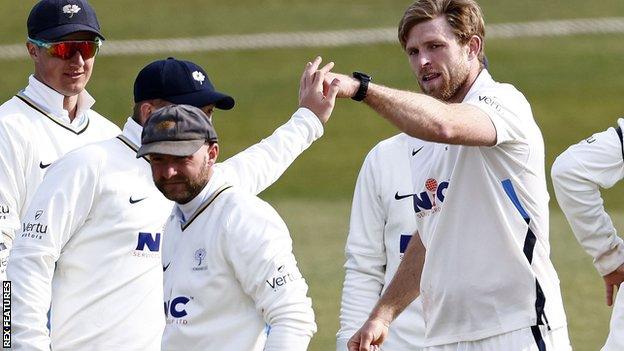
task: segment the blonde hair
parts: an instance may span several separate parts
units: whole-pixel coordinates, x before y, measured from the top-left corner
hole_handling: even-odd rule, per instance
[[[478,57],[480,62],[484,65],[484,52],[485,26],[482,11],[478,4],[473,0],[417,0],[407,8],[399,24],[398,33],[398,37],[403,49],[405,49],[409,32],[415,25],[428,21],[441,16],[445,16],[447,22],[458,39],[460,43],[465,45],[474,34],[481,39],[482,47]]]

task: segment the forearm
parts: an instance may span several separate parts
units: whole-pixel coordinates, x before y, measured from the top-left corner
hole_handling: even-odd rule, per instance
[[[348,253],[347,263],[345,265],[346,272],[345,275],[340,313],[340,329],[337,334],[337,341],[338,349],[346,349],[346,345],[348,340],[363,324],[367,319],[371,311],[371,306],[374,306],[379,300],[383,287],[383,280],[384,274],[383,267],[383,263],[376,263],[382,260],[377,258],[374,261],[369,258]]]
[[[252,194],[258,194],[275,182],[303,151],[307,149],[312,143],[323,135],[323,126],[313,112],[304,108],[299,108],[288,122],[276,129],[272,135],[223,162],[219,166],[226,174],[231,183]]]
[[[492,123],[484,112],[469,104],[450,104],[426,95],[412,92],[399,90],[370,83],[367,95],[364,102],[406,134],[424,140],[441,143],[466,145],[471,146],[492,145],[496,144],[496,131]]]
[[[557,158],[553,165],[551,172],[556,198],[569,223],[576,238],[586,252],[594,258],[594,265],[602,276],[612,272],[624,262],[624,244],[617,234],[611,219],[605,210],[598,186],[585,172],[585,168],[581,166],[572,154],[565,152]]]
[[[12,283],[12,316],[13,350],[50,350],[49,330],[47,328],[47,313],[50,307],[51,295],[51,284],[54,266],[54,260],[52,256],[38,251],[25,248],[16,247],[11,254],[11,263],[8,268],[8,278]]]
[[[307,350],[312,335],[299,329],[295,329],[282,326],[274,326],[276,327],[271,327],[264,350],[267,351],[303,351]]]
[[[397,271],[388,287],[373,310],[370,315],[369,320],[376,319],[381,320],[388,325],[414,300],[420,295],[420,286],[421,276],[425,258],[425,249],[419,235],[416,233],[410,242],[409,246]]]

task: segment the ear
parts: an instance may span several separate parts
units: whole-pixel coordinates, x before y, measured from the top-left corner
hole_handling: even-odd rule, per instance
[[[140,118],[143,126],[144,125],[145,125],[151,114],[155,109],[154,105],[153,105],[149,102],[145,101],[140,104]]]
[[[482,40],[479,36],[475,35],[473,35],[469,40],[467,45],[469,50],[468,54],[469,60],[478,59],[479,54],[482,50],[482,46],[483,44]]]
[[[215,143],[211,145],[208,150],[208,162],[210,166],[212,166],[216,163],[219,153],[219,145],[216,143]]]
[[[39,53],[36,46],[33,44],[29,42],[26,43],[27,50],[29,55],[35,62],[38,61],[38,55]]]

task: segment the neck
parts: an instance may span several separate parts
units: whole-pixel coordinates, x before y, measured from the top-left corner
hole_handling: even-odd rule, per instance
[[[78,99],[78,95],[67,96],[55,89],[50,85],[36,72],[34,74],[35,79],[44,84],[50,88],[58,92],[63,95],[63,109],[67,110],[69,116],[70,122],[73,122],[76,116]]]
[[[64,96],[63,101],[63,108],[68,111],[70,121],[72,121],[75,119],[77,110],[78,95],[73,95],[75,96]]]
[[[470,90],[474,83],[478,77],[482,69],[480,65],[470,70],[469,73],[461,87],[452,98],[446,102],[453,103],[461,103],[464,99]]]

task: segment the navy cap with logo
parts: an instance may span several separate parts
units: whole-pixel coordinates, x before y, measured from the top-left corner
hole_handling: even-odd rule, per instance
[[[137,158],[150,154],[161,154],[177,156],[188,156],[193,154],[198,150],[207,142],[217,142],[217,135],[215,130],[207,115],[200,109],[196,107],[188,105],[168,105],[153,112],[143,128],[141,139],[142,144],[137,153]]]
[[[33,39],[39,39],[49,41],[53,41],[75,32],[85,31],[93,33],[103,40],[104,38],[100,31],[100,26],[94,10],[86,0],[41,0],[33,7],[27,20],[28,36]]]
[[[228,95],[216,91],[207,74],[200,66],[189,61],[179,60],[171,57],[164,60],[160,60],[150,63],[139,72],[134,84],[134,99],[135,103],[142,101],[154,99],[162,99],[175,104],[186,104],[201,108],[213,104],[219,109],[228,110],[234,107],[235,103],[234,99]]]

